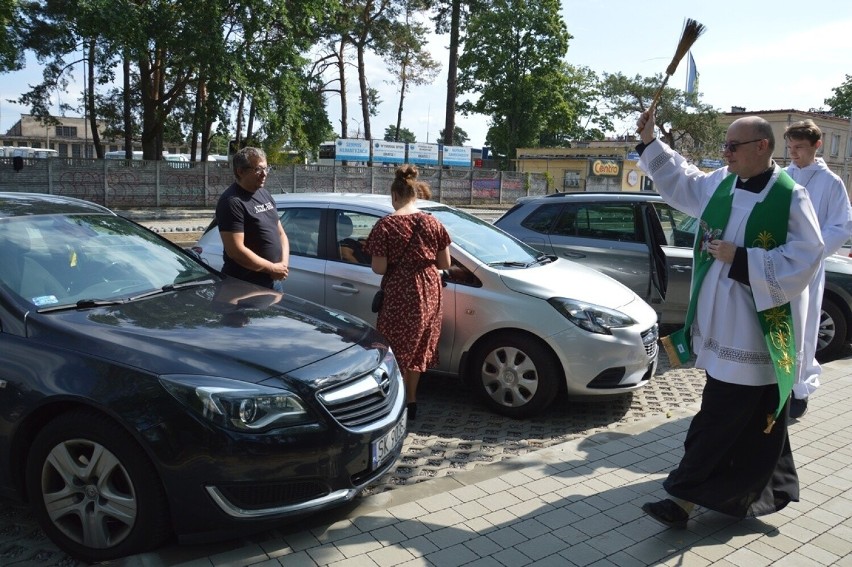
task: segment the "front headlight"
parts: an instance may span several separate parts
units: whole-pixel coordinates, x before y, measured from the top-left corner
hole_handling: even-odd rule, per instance
[[[160,377],[160,382],[171,395],[202,417],[224,428],[244,432],[260,432],[271,429],[311,422],[307,409],[299,396],[286,390],[215,377],[190,375],[169,375]]]
[[[616,310],[575,300],[562,298],[552,298],[547,301],[564,316],[577,326],[587,331],[602,334],[612,334],[610,329],[628,327],[637,323],[627,315]]]

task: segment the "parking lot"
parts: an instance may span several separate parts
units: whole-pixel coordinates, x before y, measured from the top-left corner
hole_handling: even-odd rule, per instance
[[[559,399],[541,416],[524,420],[513,420],[487,411],[471,391],[455,378],[426,375],[421,382],[417,420],[409,424],[409,432],[404,443],[401,457],[388,473],[364,491],[364,497],[490,465],[568,441],[584,438],[601,432],[614,431],[650,416],[662,416],[699,402],[704,374],[692,368],[670,369],[663,354],[657,373],[648,385],[632,394],[602,399]],[[56,565],[71,566],[80,564],[62,553],[46,538],[25,505],[0,498],[0,565]]]

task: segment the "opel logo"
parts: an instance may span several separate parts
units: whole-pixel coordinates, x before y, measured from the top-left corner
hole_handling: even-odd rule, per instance
[[[384,399],[388,396],[390,389],[390,381],[386,373],[382,373],[377,375],[375,373],[373,376],[376,381],[378,387],[378,391]]]

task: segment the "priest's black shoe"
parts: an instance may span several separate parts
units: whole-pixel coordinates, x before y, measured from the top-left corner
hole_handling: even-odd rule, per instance
[[[808,407],[808,399],[804,398],[800,399],[793,396],[790,401],[790,419],[798,419],[804,416],[807,411]]]
[[[667,499],[657,502],[650,502],[642,505],[642,509],[646,514],[659,523],[667,527],[681,529],[686,528],[689,515],[685,510],[671,499]]]

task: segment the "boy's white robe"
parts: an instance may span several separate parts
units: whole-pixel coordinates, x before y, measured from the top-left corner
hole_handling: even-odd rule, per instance
[[[809,301],[807,319],[804,332],[804,370],[794,386],[794,395],[800,399],[806,398],[815,391],[819,385],[820,365],[815,359],[820,321],[822,300],[825,282],[825,258],[835,253],[852,235],[852,209],[847,192],[840,177],[833,173],[822,158],[816,158],[815,162],[803,168],[791,163],[786,170],[795,181],[806,188],[815,210],[824,244],[823,260],[809,285]]]

